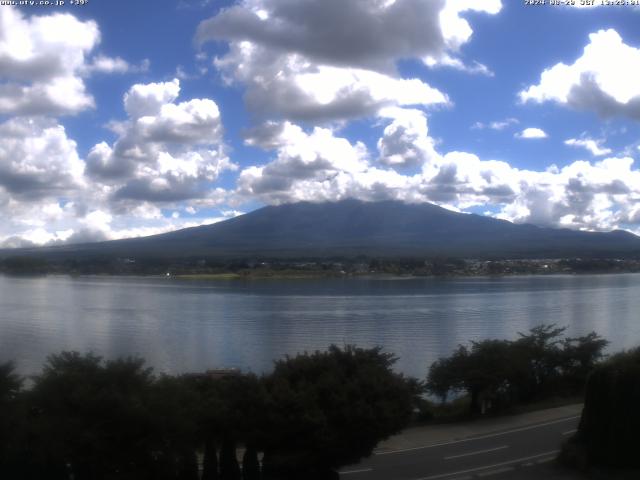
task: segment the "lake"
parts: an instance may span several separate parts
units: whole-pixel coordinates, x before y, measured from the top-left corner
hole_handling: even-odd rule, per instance
[[[640,345],[640,274],[611,275],[521,276],[493,278],[367,278],[230,281],[189,281],[165,278],[99,277],[0,277],[0,361],[15,360],[21,373],[37,373],[48,354],[66,350],[91,351],[108,358],[132,355],[143,356],[157,371],[176,373],[220,367],[235,367],[258,373],[270,370],[274,359],[301,351],[327,348],[328,344],[354,344],[365,347],[379,345],[399,356],[396,369],[423,379],[432,361],[449,353],[460,343],[486,338],[517,338],[517,334],[541,323],[554,323],[568,327],[567,333],[574,337],[594,330],[612,342],[609,351]]]

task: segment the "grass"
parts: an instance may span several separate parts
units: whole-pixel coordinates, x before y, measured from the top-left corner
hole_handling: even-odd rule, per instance
[[[484,415],[473,416],[469,412],[470,398],[465,395],[451,401],[443,403],[428,400],[424,400],[421,406],[421,412],[417,413],[413,423],[417,425],[437,424],[462,422],[482,418],[492,418],[526,413],[582,403],[584,400],[583,396],[560,396],[547,398],[532,402],[512,405],[501,410],[491,411]]]
[[[247,277],[234,273],[221,273],[217,274],[195,274],[175,275],[170,278],[182,280],[234,280],[241,279]]]
[[[239,279],[252,280],[304,279],[311,279],[335,277],[344,277],[345,275],[332,271],[320,271],[312,270],[308,271],[292,270],[266,270],[262,271],[241,271],[237,273],[214,273],[192,274],[180,274],[172,275],[172,278],[187,280],[235,280]]]

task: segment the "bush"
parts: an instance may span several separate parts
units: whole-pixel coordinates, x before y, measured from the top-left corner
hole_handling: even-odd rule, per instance
[[[637,436],[640,428],[640,348],[616,355],[593,372],[590,376],[587,384],[584,409],[575,441],[586,449],[588,463],[618,467],[640,467],[640,443]]]
[[[566,329],[553,325],[542,325],[532,329],[515,341],[501,340],[485,340],[471,343],[470,347],[461,345],[448,357],[442,358],[431,365],[427,381],[428,392],[445,402],[451,395],[456,396],[465,392],[469,398],[469,413],[474,414],[500,410],[518,403],[544,399],[558,394],[571,395],[582,392],[588,374],[603,357],[603,351],[608,342],[593,332],[583,337],[573,338],[560,338]]]

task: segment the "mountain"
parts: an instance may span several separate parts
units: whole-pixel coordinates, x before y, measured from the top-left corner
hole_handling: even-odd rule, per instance
[[[265,207],[247,214],[218,223],[143,238],[35,249],[21,249],[10,254],[39,255],[58,258],[104,256],[133,257],[271,257],[310,258],[315,257],[369,255],[392,257],[425,256],[450,256],[472,258],[492,257],[509,258],[607,257],[634,256],[640,254],[640,237],[621,231],[601,233],[537,227],[529,224],[518,224],[479,215],[456,213],[431,204],[407,204],[396,201],[368,202],[346,200],[333,203],[299,203]],[[5,250],[0,256],[6,256],[10,253]]]

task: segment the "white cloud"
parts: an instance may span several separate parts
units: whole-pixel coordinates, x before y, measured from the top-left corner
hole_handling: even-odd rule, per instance
[[[520,123],[518,119],[510,117],[503,120],[497,121],[493,121],[488,123],[478,122],[474,123],[471,128],[475,130],[492,129],[490,130],[500,131],[505,129],[513,125],[516,125]]]
[[[608,148],[603,148],[601,145],[603,141],[601,140],[596,140],[588,138],[584,138],[578,139],[573,138],[567,139],[564,143],[569,146],[575,147],[579,147],[587,149],[594,156],[602,156],[611,154],[612,150]]]
[[[633,168],[633,159],[628,157],[611,157],[595,163],[576,161],[562,168],[553,165],[542,171],[517,169],[502,160],[484,160],[469,152],[450,152],[442,155],[433,149],[421,162],[422,170],[416,173],[402,173],[394,169],[376,165],[381,159],[371,155],[361,143],[353,143],[330,130],[317,128],[307,133],[295,124],[267,124],[247,140],[250,144],[275,151],[275,159],[265,165],[246,168],[241,172],[236,195],[240,198],[258,199],[270,204],[300,201],[333,201],[349,198],[368,200],[396,199],[411,202],[433,202],[463,211],[472,207],[492,205],[500,218],[541,225],[591,230],[609,230],[619,228],[640,228],[640,171]],[[381,153],[398,126],[407,121],[412,133],[401,132],[399,143],[409,158],[424,145],[433,146],[418,111],[400,109],[387,116],[390,121],[378,144]]]
[[[4,191],[13,199],[41,199],[64,195],[83,185],[84,164],[77,154],[75,142],[68,138],[64,128],[53,120],[41,119],[15,118],[0,124],[0,192]]]
[[[524,129],[520,132],[516,134],[516,138],[525,139],[544,139],[548,137],[545,131],[539,128],[530,127]]]
[[[261,142],[277,149],[277,158],[265,166],[245,168],[238,178],[238,191],[241,196],[262,198],[270,203],[281,203],[291,199],[292,190],[297,191],[303,196],[312,192],[303,192],[305,184],[318,185],[335,180],[336,173],[352,175],[365,171],[368,167],[366,147],[360,143],[353,145],[346,139],[335,137],[331,130],[317,127],[308,135],[299,126],[286,122],[277,129],[272,129],[272,139],[261,138]],[[255,144],[255,140],[249,139],[248,144]]]
[[[454,55],[471,37],[471,26],[460,15],[471,10],[494,14],[501,10],[501,1],[472,2],[456,0],[408,0],[393,2],[386,0],[301,0],[297,2],[283,2],[279,0],[246,0],[199,24],[196,36],[197,42],[226,41],[231,45],[228,53],[214,62],[229,82],[238,81],[247,85],[245,100],[251,110],[267,117],[320,122],[376,115],[381,109],[397,106],[426,106],[449,103],[446,95],[418,79],[404,79],[399,76],[395,66],[399,60],[409,58],[422,59],[431,66],[447,66],[474,73],[491,74],[487,67],[475,61],[468,65]]]
[[[173,102],[179,96],[180,90],[180,83],[177,78],[170,82],[142,84],[137,84],[131,87],[129,91],[125,94],[124,101],[125,110],[131,118],[139,118],[146,115],[151,116],[159,113],[163,105]]]
[[[450,102],[445,94],[418,79],[404,79],[370,70],[313,64],[297,53],[280,54],[247,42],[231,45],[231,51],[224,57],[216,61],[216,66],[249,86],[245,96],[245,102],[250,110],[264,117],[281,117],[298,120],[319,122],[348,119],[375,115],[383,108],[396,105],[445,105]]]
[[[619,115],[640,120],[640,84],[637,80],[637,73],[640,69],[640,49],[626,45],[619,34],[613,29],[599,31],[590,35],[590,41],[580,58],[570,65],[559,63],[543,72],[538,85],[533,85],[519,93],[520,101],[541,103],[551,101],[583,110],[592,110],[605,117]]]
[[[222,137],[223,129],[219,110],[215,102],[209,99],[195,99],[175,104],[180,92],[180,82],[176,79],[171,82],[134,85],[124,96],[125,109],[129,115],[129,120],[113,125],[120,138],[112,145],[102,142],[94,146],[87,157],[87,171],[93,180],[108,187],[112,192],[113,200],[120,201],[177,202],[207,197],[212,191],[210,183],[216,180],[222,171],[236,168],[226,155]]]
[[[448,49],[456,50],[470,38],[472,32],[468,22],[460,17],[460,13],[472,9],[497,13],[501,2],[478,2],[477,8],[470,2],[435,0],[408,0],[393,2],[382,0],[354,0],[347,3],[341,0],[300,0],[296,2],[284,2],[277,0],[246,0],[237,5],[223,10],[218,15],[201,23],[196,34],[197,41],[225,40],[233,42],[248,42],[261,45],[279,53],[298,53],[316,64],[343,66],[388,71],[393,70],[395,61],[400,58],[419,58],[429,55],[438,56]]]
[[[490,70],[487,66],[474,60],[470,65],[465,63],[458,58],[452,57],[448,55],[443,55],[439,58],[428,56],[423,59],[425,65],[431,68],[440,68],[445,67],[471,74],[477,74],[489,77],[495,76],[494,72]]]
[[[434,142],[428,135],[427,119],[423,111],[394,108],[389,108],[381,112],[381,116],[391,118],[392,122],[384,128],[383,136],[378,141],[377,145],[380,155],[379,160],[382,164],[393,167],[406,167],[421,166],[437,156],[434,146]]]
[[[100,55],[94,58],[91,64],[86,69],[91,72],[112,73],[126,73],[132,67],[125,60],[120,57],[108,57]]]
[[[150,65],[150,61],[147,59],[143,60],[139,65],[132,65],[122,58],[120,57],[110,57],[102,55],[98,55],[92,59],[91,63],[84,68],[85,73],[95,73],[93,72],[111,74],[113,73],[118,74],[131,73],[148,72]]]
[[[86,57],[100,41],[100,34],[97,24],[92,21],[81,21],[69,14],[55,14],[47,16],[33,16],[26,19],[18,9],[3,6],[0,11],[0,76],[4,82],[0,84],[0,114],[64,114],[75,113],[94,106],[94,100],[87,92],[81,75],[85,67]]]
[[[469,11],[483,12],[494,15],[500,12],[502,7],[502,0],[448,0],[444,8],[439,15],[440,27],[442,31],[446,45],[451,50],[456,51],[471,38],[473,31],[469,23],[466,19],[462,18],[460,14]]]

